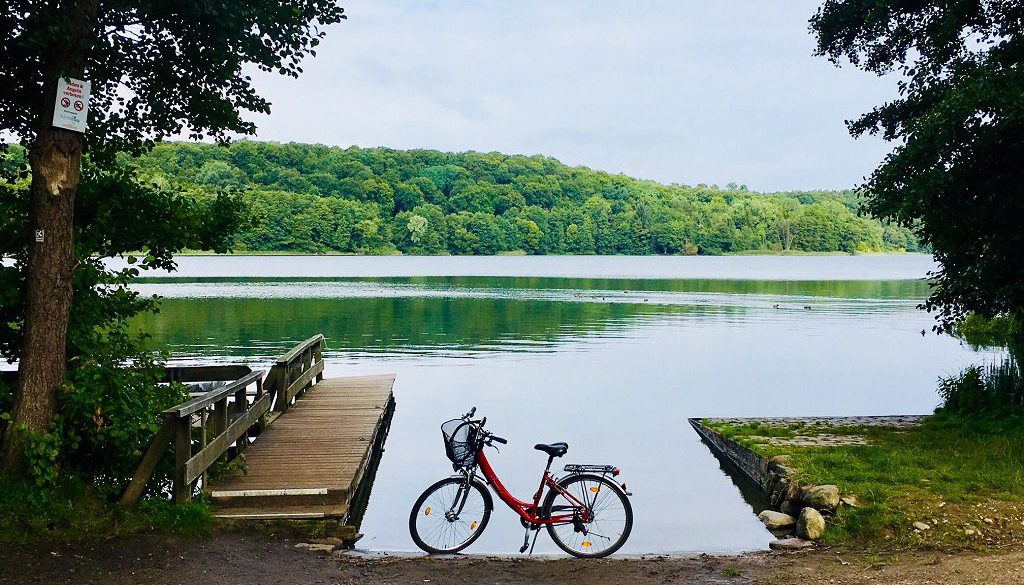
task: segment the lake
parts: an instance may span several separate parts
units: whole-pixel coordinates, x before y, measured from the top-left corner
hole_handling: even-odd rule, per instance
[[[326,375],[395,372],[397,409],[362,529],[361,549],[416,551],[407,531],[408,510],[426,485],[450,473],[438,425],[476,406],[494,432],[511,441],[490,459],[508,487],[522,498],[533,493],[546,458],[531,448],[535,442],[567,441],[571,448],[563,463],[615,463],[634,496],[635,527],[622,553],[731,552],[765,549],[772,536],[761,526],[736,487],[686,422],[687,417],[722,416],[913,414],[930,412],[937,403],[936,380],[984,357],[952,338],[931,333],[932,318],[916,307],[929,294],[925,274],[936,267],[928,255],[875,256],[629,257],[408,257],[204,256],[180,257],[178,274],[140,281],[138,291],[164,296],[161,313],[139,320],[157,346],[168,349],[176,361],[263,364],[298,341],[322,332],[326,337]],[[469,552],[515,553],[523,540],[518,518],[499,502],[487,530]],[[557,552],[545,535],[540,536],[537,552]]]

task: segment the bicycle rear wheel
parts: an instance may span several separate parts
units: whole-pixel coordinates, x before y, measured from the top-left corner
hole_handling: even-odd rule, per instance
[[[557,546],[571,555],[582,558],[601,558],[614,553],[625,543],[631,532],[633,518],[631,506],[626,495],[619,485],[613,481],[597,475],[577,474],[562,478],[558,484],[572,499],[553,489],[549,490],[543,506],[545,517],[565,515],[574,515],[578,517],[577,521],[546,525],[548,532]],[[589,517],[587,522],[583,522],[583,517]]]
[[[459,552],[473,543],[482,533],[487,525],[493,504],[490,494],[485,486],[475,480],[467,484],[465,478],[451,477],[439,481],[427,488],[418,498],[411,511],[409,521],[410,534],[419,548],[431,554],[449,554]]]

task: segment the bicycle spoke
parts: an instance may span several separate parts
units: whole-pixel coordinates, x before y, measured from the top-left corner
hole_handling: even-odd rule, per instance
[[[410,520],[410,529],[417,544],[429,552],[456,552],[469,544],[482,529],[489,515],[481,489],[475,485],[467,487],[463,480],[451,479],[437,485],[429,492],[422,495],[413,511]]]
[[[567,478],[561,486],[565,493],[556,492],[551,501],[551,508],[575,513],[581,519],[589,519],[581,525],[568,522],[549,526],[548,530],[553,539],[566,551],[578,556],[603,556],[618,549],[627,537],[631,527],[631,512],[627,509],[628,503],[623,495],[607,482],[586,476]]]

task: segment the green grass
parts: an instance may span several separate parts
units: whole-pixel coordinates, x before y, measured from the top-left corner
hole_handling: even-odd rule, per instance
[[[728,578],[734,578],[742,576],[740,569],[733,565],[726,565],[721,571],[722,576]]]
[[[767,457],[784,453],[791,456],[791,466],[798,471],[795,478],[803,484],[837,484],[844,494],[855,494],[861,507],[841,509],[829,523],[825,541],[831,544],[884,544],[888,546],[963,545],[974,541],[964,533],[964,527],[992,520],[984,529],[985,536],[998,539],[1012,531],[1002,530],[1000,523],[1021,527],[1024,498],[1024,418],[976,419],[940,413],[913,428],[854,427],[820,430],[834,434],[857,434],[865,437],[870,445],[827,447],[777,447],[750,442],[750,435],[768,436],[763,429],[748,425],[721,427],[720,431]],[[774,429],[772,437],[814,433],[814,429]],[[911,524],[916,521],[937,525],[931,530],[916,535]]]
[[[168,501],[156,499],[144,500],[130,510],[110,501],[90,485],[75,479],[63,479],[56,488],[42,490],[27,481],[10,478],[0,478],[0,543],[64,542],[103,539],[115,536],[145,532],[157,532],[187,536],[202,534],[213,526],[213,517],[207,505],[199,500],[177,507]]]

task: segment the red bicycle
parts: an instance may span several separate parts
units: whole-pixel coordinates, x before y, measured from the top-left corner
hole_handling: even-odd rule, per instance
[[[474,421],[475,407],[463,417],[445,422],[441,427],[447,454],[457,474],[434,483],[419,496],[410,512],[409,525],[411,536],[418,547],[431,554],[456,553],[471,545],[485,531],[494,503],[487,486],[491,487],[500,499],[517,513],[526,531],[521,553],[530,548],[530,531],[534,532],[534,546],[541,527],[545,527],[556,545],[573,556],[584,558],[600,558],[612,554],[624,544],[631,531],[633,518],[626,488],[612,479],[619,475],[619,469],[610,465],[564,465],[565,475],[557,479],[550,471],[554,458],[564,456],[569,446],[564,442],[534,445],[549,457],[538,489],[530,502],[521,500],[510,494],[498,478],[486,457],[483,448],[508,441],[484,429],[486,418]]]

